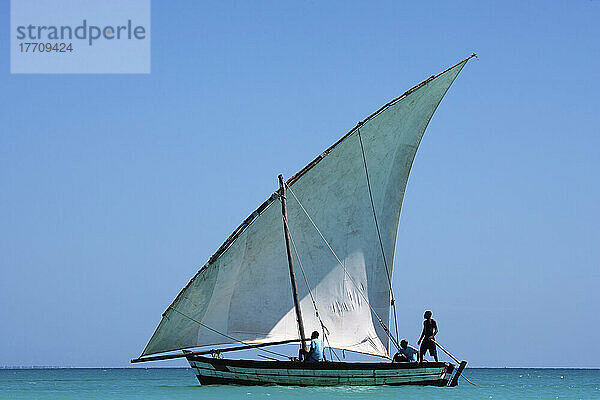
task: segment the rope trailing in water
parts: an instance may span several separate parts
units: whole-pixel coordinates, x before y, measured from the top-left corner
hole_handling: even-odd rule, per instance
[[[391,298],[391,305],[393,310],[395,330],[396,336],[396,342],[399,342],[398,326],[396,309],[394,295],[392,288],[391,275],[388,267],[383,244],[377,219],[369,176],[366,158],[360,128],[358,128],[357,131],[362,154],[366,178],[367,185],[369,193],[370,201],[377,233],[381,250],[383,260],[386,272],[386,276],[388,281],[390,294]]]
[[[454,356],[449,352],[442,346],[434,340],[433,339],[429,339],[445,353],[449,356],[458,364],[460,364],[460,361]],[[477,384],[470,381],[463,373],[461,376],[463,378],[469,383],[475,386],[479,386]]]
[[[322,321],[319,314],[315,299],[310,288],[308,281],[295,244],[291,230],[289,227],[289,223],[286,217],[286,222],[288,226],[288,231],[290,235],[290,240],[299,265],[307,288],[315,311],[316,316],[318,319],[322,329],[324,338],[327,343],[330,350],[330,357],[334,354],[338,361],[342,361],[341,360],[330,345],[327,335],[328,335],[329,331]]]
[[[185,314],[173,307],[170,307],[170,309],[185,317],[207,329],[215,333],[225,337],[229,339],[240,343],[246,345],[251,345],[251,344],[235,338],[221,332]],[[264,349],[258,349],[258,351],[263,351],[275,355],[282,357],[289,358],[289,356],[283,354],[268,350]]]
[[[469,380],[464,374],[464,371],[461,375],[461,377],[467,381],[469,383],[474,386],[478,386],[479,385]]]
[[[309,220],[331,252],[350,280],[356,288],[358,292],[362,297],[373,313],[382,327],[389,339],[393,342],[395,346],[399,349],[400,347],[398,343],[392,335],[387,326],[375,310],[370,303],[368,299],[359,286],[350,274],[333,249],[329,243],[325,238],[313,220],[299,200],[291,188],[286,183],[286,186],[297,202]]]

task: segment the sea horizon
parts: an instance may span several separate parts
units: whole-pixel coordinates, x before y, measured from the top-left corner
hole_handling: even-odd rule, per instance
[[[24,399],[54,400],[87,399],[146,399],[157,400],[178,398],[178,400],[195,399],[202,397],[214,399],[274,399],[325,400],[342,398],[363,399],[471,399],[489,398],[494,399],[587,399],[600,397],[600,371],[596,369],[572,368],[467,368],[464,374],[475,386],[462,379],[457,387],[407,386],[343,386],[321,387],[216,385],[203,386],[199,383],[191,368],[179,367],[150,367],[90,368],[81,367],[77,368],[10,368],[0,369],[0,398],[19,400]]]
[[[28,369],[32,370],[41,369],[39,370],[48,369],[190,369],[190,366],[165,366],[163,367],[159,366],[147,367],[141,366],[109,367],[99,366],[95,367],[79,366],[39,366],[35,365],[13,366],[0,366],[0,369],[7,370],[24,370]],[[600,367],[568,367],[540,366],[529,366],[525,367],[517,366],[495,367],[481,366],[474,366],[472,367],[467,365],[466,370],[473,369],[531,369],[538,370],[536,369],[547,370],[600,370]]]

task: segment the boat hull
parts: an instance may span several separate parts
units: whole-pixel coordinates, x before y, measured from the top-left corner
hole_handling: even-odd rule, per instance
[[[343,385],[364,386],[387,385],[421,385],[446,386],[455,368],[452,364],[440,362],[434,363],[358,363],[336,362],[310,363],[282,361],[229,360],[197,356],[189,356],[187,358],[199,381],[203,385],[217,384],[262,385],[315,386],[334,386]]]

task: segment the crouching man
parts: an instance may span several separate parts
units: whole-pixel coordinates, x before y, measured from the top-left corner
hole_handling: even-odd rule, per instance
[[[408,341],[403,339],[400,343],[400,347],[399,351],[394,355],[393,360],[394,363],[401,362],[416,362],[417,360],[418,350],[413,347],[408,345]]]

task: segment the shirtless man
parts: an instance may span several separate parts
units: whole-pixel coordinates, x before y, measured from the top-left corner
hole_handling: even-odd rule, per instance
[[[435,336],[438,332],[437,323],[432,317],[432,312],[428,310],[424,314],[424,324],[422,333],[417,343],[420,347],[418,357],[418,362],[422,362],[425,354],[428,350],[431,357],[432,355],[437,363],[438,361],[436,346],[434,342]]]

